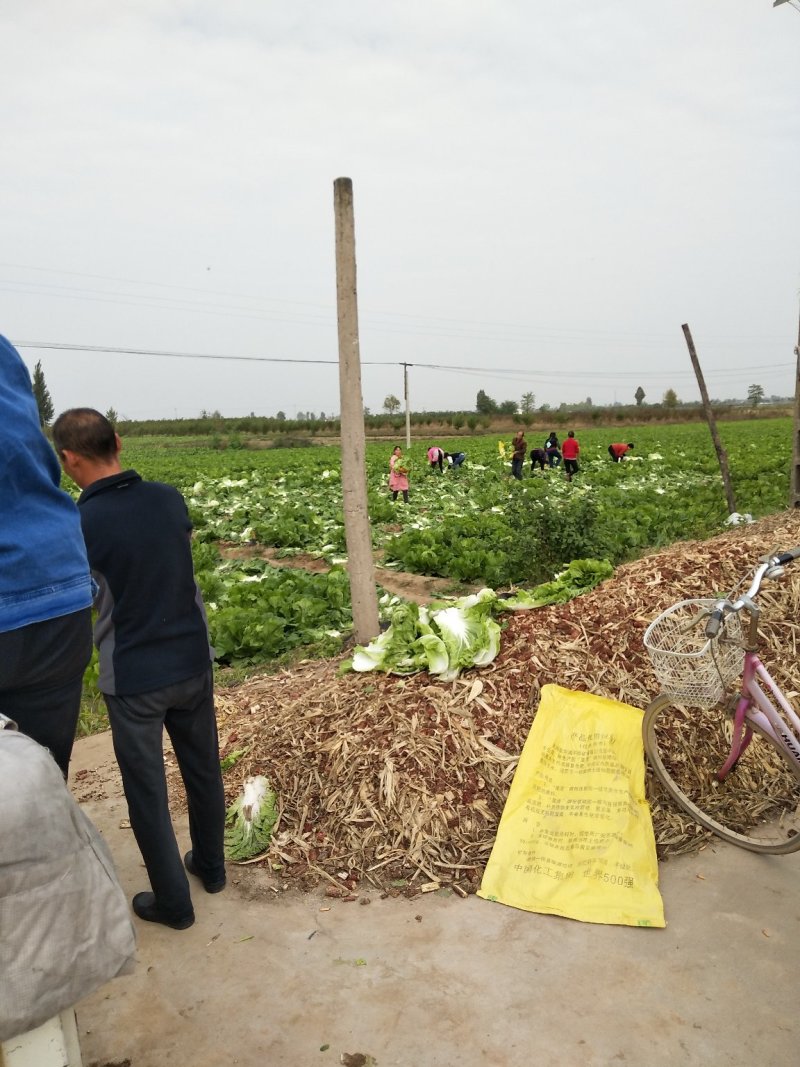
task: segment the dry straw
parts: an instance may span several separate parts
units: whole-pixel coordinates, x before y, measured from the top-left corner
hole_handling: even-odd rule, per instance
[[[265,773],[279,794],[281,811],[266,861],[285,882],[307,886],[323,882],[332,894],[350,892],[359,885],[411,890],[452,884],[459,892],[476,888],[490,852],[517,760],[537,707],[541,685],[551,682],[645,706],[659,690],[641,639],[649,622],[668,605],[687,596],[718,595],[728,590],[765,550],[793,547],[800,539],[800,523],[794,513],[785,513],[703,542],[684,542],[619,568],[612,579],[572,603],[513,615],[504,631],[500,656],[489,668],[473,671],[452,683],[433,682],[426,674],[404,679],[371,675],[336,675],[337,662],[310,662],[217,693],[223,753],[245,748],[246,753],[226,774],[226,791],[233,798],[246,775]],[[764,656],[786,693],[798,692],[797,651],[800,568],[764,593]],[[647,783],[660,855],[666,857],[702,848],[709,836],[665,797],[649,771]],[[763,779],[775,773],[765,766],[743,785],[742,809],[763,793]],[[712,758],[711,734],[692,724],[699,759]]]

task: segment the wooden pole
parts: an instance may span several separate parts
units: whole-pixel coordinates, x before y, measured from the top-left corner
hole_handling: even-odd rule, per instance
[[[411,445],[410,412],[409,390],[408,379],[408,370],[409,364],[403,362],[404,374],[404,389],[405,411],[406,441],[406,448],[409,449]]]
[[[358,325],[353,190],[351,178],[337,178],[334,183],[335,234],[342,464],[343,509],[355,637],[359,643],[368,643],[380,630],[368,509],[365,455],[365,436]]]
[[[795,354],[797,359],[793,424],[793,441],[792,464],[790,479],[790,491],[789,506],[793,508],[800,507],[800,321],[798,327],[798,344],[795,349]]]
[[[736,512],[734,493],[729,470],[727,453],[723,446],[717,430],[716,423],[690,330],[688,324],[683,324],[682,328],[686,341],[700,391],[705,415],[717,455],[720,468],[729,514]]]

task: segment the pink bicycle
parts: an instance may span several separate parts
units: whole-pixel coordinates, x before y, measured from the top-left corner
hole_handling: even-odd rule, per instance
[[[747,591],[721,600],[699,599],[682,601],[663,612],[646,630],[644,642],[664,692],[647,708],[643,721],[644,744],[651,766],[671,797],[700,824],[725,840],[754,852],[784,854],[800,850],[800,718],[756,655],[760,609],[754,601],[764,579],[781,577],[787,564],[800,557],[800,548],[762,558]],[[731,693],[731,687],[741,675],[740,691]]]

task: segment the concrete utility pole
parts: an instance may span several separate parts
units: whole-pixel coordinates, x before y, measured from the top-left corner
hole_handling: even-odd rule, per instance
[[[798,344],[794,351],[797,358],[794,411],[793,422],[793,443],[792,464],[790,476],[790,483],[789,506],[793,508],[800,507],[800,325],[798,331]],[[800,0],[774,0],[773,7],[781,6],[787,2],[798,11],[800,11]]]
[[[404,389],[405,411],[406,441],[406,449],[410,448],[411,444],[410,413],[409,388],[408,381],[408,368],[411,364],[403,363],[404,373]]]
[[[705,414],[719,462],[729,514],[736,512],[736,508],[732,484],[730,476],[727,455],[718,433],[714,416],[692,337],[688,324],[683,324],[682,328],[686,341],[700,391]]]
[[[793,426],[793,441],[792,464],[790,480],[790,491],[789,506],[793,508],[800,507],[800,321],[798,327],[798,343],[794,350],[797,359]]]
[[[343,506],[355,639],[363,644],[373,639],[380,631],[368,510],[365,456],[365,437],[358,326],[353,191],[351,178],[337,178],[334,183],[335,233],[341,429]]]

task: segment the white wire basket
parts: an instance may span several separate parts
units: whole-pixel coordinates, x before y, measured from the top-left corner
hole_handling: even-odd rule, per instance
[[[663,691],[693,707],[711,707],[722,699],[728,689],[741,676],[744,655],[741,622],[738,614],[725,615],[716,638],[709,639],[704,632],[708,614],[717,602],[712,599],[690,599],[673,605],[656,618],[645,631],[644,644]]]

